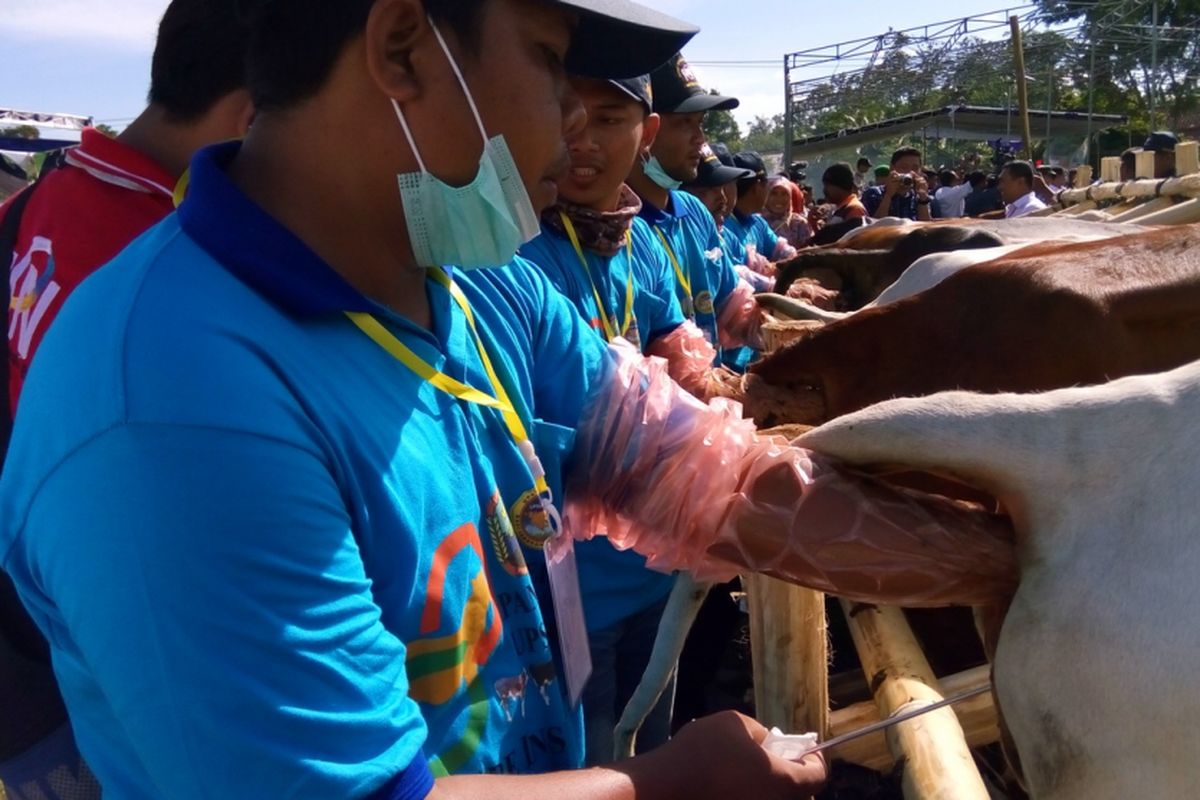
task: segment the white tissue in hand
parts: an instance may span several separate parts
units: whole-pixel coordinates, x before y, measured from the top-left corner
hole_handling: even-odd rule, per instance
[[[800,761],[809,752],[818,745],[819,738],[817,733],[810,733],[798,735],[787,735],[782,733],[779,728],[772,728],[762,743],[762,747],[770,753],[787,760],[794,761]]]

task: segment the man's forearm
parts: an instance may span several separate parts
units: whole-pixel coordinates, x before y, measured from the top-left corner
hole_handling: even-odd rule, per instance
[[[438,780],[428,800],[524,800],[541,797],[557,797],[575,800],[661,800],[695,796],[694,788],[683,785],[689,771],[669,768],[656,752],[605,767],[532,776],[505,776],[489,775],[453,776]]]

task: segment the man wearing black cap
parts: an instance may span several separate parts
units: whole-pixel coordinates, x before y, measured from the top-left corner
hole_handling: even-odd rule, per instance
[[[766,167],[760,155],[749,150],[733,155],[734,166],[750,172],[750,177],[740,179],[737,183],[738,199],[726,227],[726,235],[736,239],[746,251],[748,261],[758,256],[771,263],[790,259],[796,255],[796,250],[785,240],[778,237],[761,213],[765,205],[768,192]]]
[[[641,214],[661,240],[671,260],[683,311],[704,333],[709,342],[720,351],[758,343],[761,314],[752,301],[753,289],[740,282],[733,264],[726,255],[713,218],[696,198],[679,190],[684,183],[696,180],[706,139],[701,125],[707,111],[732,109],[738,106],[738,100],[706,92],[681,54],[676,54],[668,63],[651,73],[654,107],[663,122],[653,146],[644,150],[627,181],[644,202]]]
[[[542,213],[542,235],[521,248],[521,255],[537,265],[606,342],[621,336],[646,353],[666,358],[672,375],[703,378],[684,387],[705,400],[714,393],[716,382],[733,382],[737,377],[710,367],[715,354],[692,323],[685,322],[675,291],[675,279],[667,253],[646,222],[636,216],[642,202],[624,182],[642,148],[650,146],[659,128],[659,116],[652,113],[649,76],[621,80],[571,79],[588,115],[588,125],[567,141],[571,165],[559,183],[559,201]],[[577,544],[581,591],[594,669],[583,695],[587,763],[590,767],[612,761],[614,728],[646,668],[674,577],[648,568],[644,557],[631,550],[618,551],[602,536]],[[637,740],[638,752],[647,752],[669,739],[674,692],[671,684],[640,728]]]
[[[567,774],[583,760],[581,726],[572,708],[590,666],[571,550],[554,505],[567,478],[602,507],[646,519],[662,473],[629,472],[644,459],[666,467],[696,449],[661,450],[649,441],[631,441],[616,476],[586,457],[562,474],[573,449],[611,441],[610,402],[636,414],[653,366],[623,348],[607,348],[533,266],[512,255],[536,231],[538,210],[552,204],[566,157],[562,143],[585,123],[566,71],[618,77],[645,72],[687,41],[694,29],[629,2],[499,0],[427,5],[417,0],[243,0],[251,31],[247,81],[259,115],[245,140],[205,149],[192,162],[190,191],[182,206],[79,288],[52,327],[29,374],[0,491],[0,554],[22,600],[47,638],[82,751],[106,793],[127,798],[275,797],[486,798],[781,797],[812,790],[821,763],[791,764],[762,751],[762,726],[734,715],[700,721],[655,753],[610,769]],[[684,397],[669,382],[663,385],[676,435],[713,430],[722,412]],[[361,158],[342,159],[345,129],[358,136]],[[480,773],[556,773],[504,779]]]

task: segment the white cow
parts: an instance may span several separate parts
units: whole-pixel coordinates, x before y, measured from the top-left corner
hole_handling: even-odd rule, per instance
[[[1035,395],[981,395],[959,392],[885,402],[835,420],[803,436],[796,443],[849,462],[903,464],[951,475],[992,492],[1012,515],[1019,539],[1021,584],[1001,633],[995,665],[996,690],[1034,797],[1040,800],[1174,799],[1200,796],[1200,469],[1200,361],[1167,373]]]

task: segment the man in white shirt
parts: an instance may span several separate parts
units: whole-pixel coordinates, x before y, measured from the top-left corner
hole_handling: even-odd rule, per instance
[[[1005,165],[1000,172],[998,186],[1002,198],[1006,205],[1005,212],[1006,218],[1023,217],[1046,207],[1045,203],[1037,197],[1033,189],[1034,173],[1032,165],[1025,161],[1013,161]]]
[[[939,180],[940,186],[934,196],[934,216],[941,218],[957,218],[965,215],[965,200],[972,190],[971,183],[961,180],[953,170],[944,170],[939,173]]]

